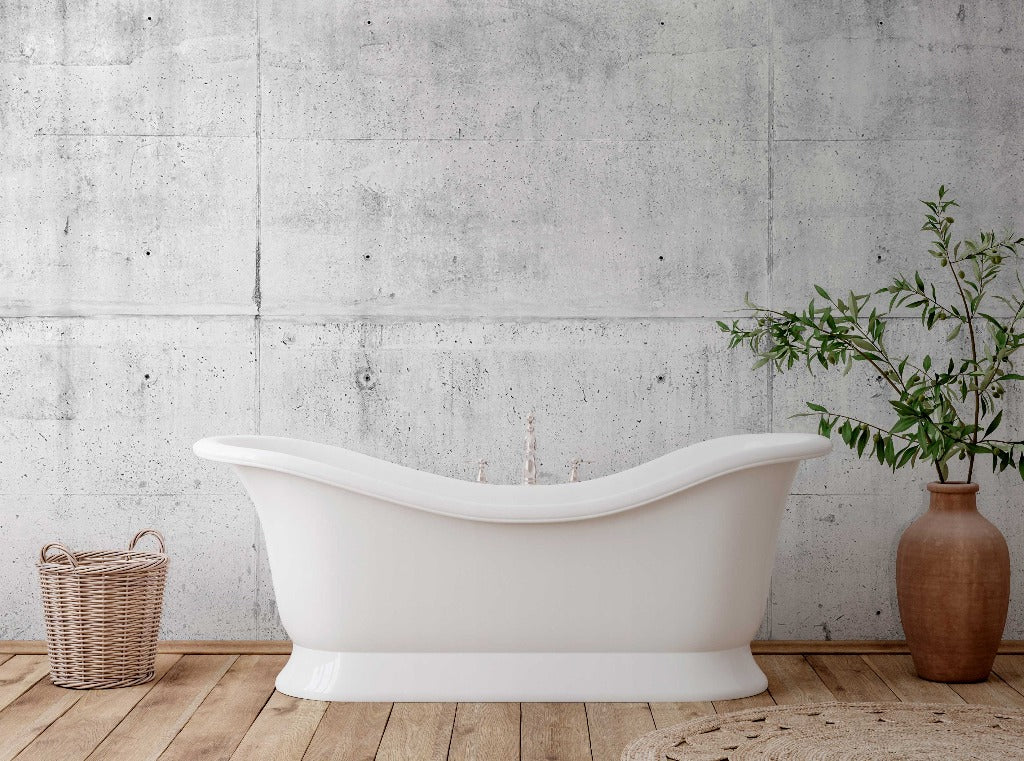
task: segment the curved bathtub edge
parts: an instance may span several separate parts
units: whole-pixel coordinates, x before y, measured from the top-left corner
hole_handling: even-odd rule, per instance
[[[276,679],[278,691],[297,698],[348,702],[443,701],[447,702],[542,701],[688,702],[735,699],[758,694],[767,689],[767,679],[752,657],[749,646],[709,652],[665,653],[382,653],[322,651],[295,645],[291,657]]]
[[[335,446],[281,437],[257,436],[220,436],[201,439],[193,445],[193,452],[201,458],[233,465],[276,471],[444,516],[485,522],[536,523],[583,520],[610,515],[632,509],[728,474],[751,468],[820,457],[832,451],[831,441],[815,434],[782,433],[778,434],[743,434],[712,439],[685,447],[624,471],[574,484],[520,485],[480,484],[417,470]],[[241,442],[264,442],[331,453],[342,462],[338,464],[273,449],[245,446]],[[743,451],[719,453],[718,457],[709,457],[705,451],[731,443],[741,446],[753,442],[759,445]],[[687,462],[686,453],[705,455],[694,462]],[[629,488],[612,489],[611,484],[624,485],[628,482]],[[668,463],[678,467],[666,472]],[[779,456],[766,457],[768,451]]]

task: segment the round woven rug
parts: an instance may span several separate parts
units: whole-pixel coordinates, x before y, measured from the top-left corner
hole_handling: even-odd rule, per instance
[[[828,703],[812,705],[778,706],[711,716],[647,734],[632,743],[624,752],[622,761],[803,761],[807,760],[850,761],[915,761],[1001,761],[1024,758],[1024,711],[987,706],[942,705],[909,703]]]

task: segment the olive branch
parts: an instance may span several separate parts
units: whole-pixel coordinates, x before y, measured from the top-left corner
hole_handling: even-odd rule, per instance
[[[922,460],[933,464],[941,482],[949,481],[949,463],[954,457],[967,463],[966,481],[973,481],[976,455],[990,455],[994,471],[1014,466],[1024,480],[1024,441],[993,438],[1004,418],[1000,404],[1009,384],[1024,379],[1013,367],[1013,356],[1024,344],[1024,283],[1015,267],[1007,270],[1007,261],[1016,264],[1024,239],[1013,234],[980,233],[977,238],[952,241],[953,209],[958,206],[941,185],[936,200],[923,202],[927,209],[922,230],[932,235],[928,253],[950,283],[953,297],[945,300],[934,284],[915,271],[912,277],[896,276],[890,284],[871,293],[834,297],[820,285],[813,286],[817,295],[803,311],[773,310],[746,300],[745,318],[717,324],[730,337],[729,348],[746,345],[756,357],[754,369],[769,364],[781,373],[802,362],[810,372],[840,368],[845,375],[859,362],[872,369],[891,391],[889,402],[896,417],[890,425],[882,425],[829,409],[825,404],[806,402],[810,411],[798,415],[817,417],[820,435],[837,434],[860,457],[871,456],[895,470]],[[966,327],[971,354],[938,368],[929,354],[915,362],[910,355],[894,356],[885,345],[887,321],[898,308],[917,310],[926,331],[948,325],[947,342],[955,341]],[[989,293],[992,285],[1013,276],[1010,297]],[[988,306],[993,301],[1003,305],[1006,315],[994,315]],[[888,305],[880,308],[873,300],[888,294]]]

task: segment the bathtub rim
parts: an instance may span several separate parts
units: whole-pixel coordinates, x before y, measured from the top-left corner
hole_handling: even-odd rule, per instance
[[[687,446],[632,468],[577,483],[526,485],[490,484],[459,480],[393,463],[341,447],[285,437],[250,435],[210,436],[195,443],[192,450],[200,458],[236,466],[275,471],[447,517],[494,523],[542,523],[584,520],[611,515],[639,507],[744,469],[795,462],[825,455],[833,448],[828,438],[806,433],[759,433],[720,437]]]

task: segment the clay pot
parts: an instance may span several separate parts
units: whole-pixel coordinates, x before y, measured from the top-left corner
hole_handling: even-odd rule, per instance
[[[1010,575],[1009,554],[1006,542],[1000,531],[977,511],[976,498],[979,487],[976,483],[929,483],[930,503],[928,511],[907,528],[900,541],[897,556],[897,587],[900,615],[917,674],[924,679],[942,682],[978,682],[988,677],[1003,633],[1008,606]]]

